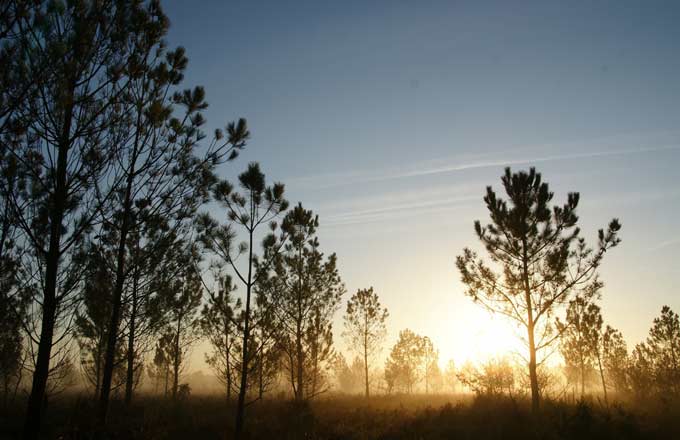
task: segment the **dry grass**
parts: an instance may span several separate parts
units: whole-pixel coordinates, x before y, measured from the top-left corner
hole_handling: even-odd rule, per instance
[[[269,400],[258,403],[249,408],[247,426],[249,439],[563,439],[680,439],[680,408],[663,401],[651,407],[633,409],[616,406],[606,408],[596,403],[570,403],[545,401],[538,417],[531,417],[527,401],[500,397],[436,396],[377,396],[366,400],[360,396],[326,396],[309,404],[299,405],[283,400]],[[107,439],[225,439],[233,426],[233,407],[220,398],[195,396],[186,401],[175,403],[151,397],[141,397],[129,409],[116,401],[112,408]],[[72,397],[50,403],[45,429],[46,438],[77,439],[92,438],[95,430],[93,424],[94,404],[89,400]],[[0,435],[4,438],[18,438],[21,426],[21,413],[4,413],[0,422]]]

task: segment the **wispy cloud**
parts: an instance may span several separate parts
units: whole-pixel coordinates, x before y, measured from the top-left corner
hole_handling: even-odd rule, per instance
[[[680,238],[676,238],[672,239],[661,242],[654,246],[648,249],[649,252],[653,252],[658,251],[662,249],[675,246],[680,245]]]
[[[418,202],[404,203],[393,205],[381,206],[377,206],[373,209],[368,209],[344,212],[328,216],[325,223],[328,226],[340,226],[364,223],[377,222],[387,220],[399,220],[407,217],[418,216],[449,210],[458,205],[474,201],[479,201],[480,197],[476,196],[467,196],[432,199]]]
[[[419,177],[450,173],[474,169],[520,165],[570,160],[633,155],[680,150],[680,143],[653,147],[610,149],[572,153],[540,156],[510,157],[511,152],[499,153],[497,154],[507,156],[503,158],[485,158],[479,155],[477,160],[470,160],[469,155],[465,158],[451,158],[440,161],[437,166],[434,161],[421,162],[407,169],[389,169],[330,174],[287,179],[287,183],[297,186],[312,186],[318,189],[324,189],[348,185]]]
[[[613,156],[617,156],[674,150],[680,150],[680,145],[670,145],[648,148],[627,149],[603,151],[556,155],[533,158],[512,159],[474,162],[428,169],[416,170],[385,178],[397,178],[412,177],[461,171],[470,169],[494,167],[546,162],[590,158]]]

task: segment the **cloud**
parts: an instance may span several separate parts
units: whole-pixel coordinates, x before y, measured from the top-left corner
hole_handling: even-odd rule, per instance
[[[388,169],[368,171],[360,171],[344,173],[336,173],[287,179],[288,184],[295,186],[312,187],[316,189],[324,189],[364,183],[377,182],[420,177],[451,173],[474,169],[520,165],[569,160],[633,155],[659,152],[680,150],[680,144],[670,144],[653,147],[624,148],[540,156],[534,155],[517,158],[508,157],[483,160],[472,160],[459,157],[442,160],[440,165],[434,165],[435,161],[422,162],[409,169]],[[513,153],[505,152],[499,154],[508,156]]]
[[[654,246],[648,249],[649,252],[654,252],[669,247],[680,245],[680,238],[674,238],[676,239],[672,239],[661,242]]]

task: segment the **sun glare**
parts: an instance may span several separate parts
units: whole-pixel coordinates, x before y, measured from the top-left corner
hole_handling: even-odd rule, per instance
[[[456,326],[458,335],[453,338],[453,342],[449,348],[450,353],[442,353],[442,359],[453,359],[456,364],[461,365],[467,361],[475,363],[482,362],[490,358],[507,355],[514,356],[525,351],[518,328],[511,323],[507,318],[497,315],[492,315],[472,304],[466,312],[465,321]],[[461,327],[468,330],[464,332],[460,332]]]

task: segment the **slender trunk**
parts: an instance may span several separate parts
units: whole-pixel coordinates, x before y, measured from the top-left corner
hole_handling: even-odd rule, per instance
[[[264,368],[263,370],[264,359],[263,352],[264,346],[262,346],[262,348],[260,352],[259,369],[259,399],[261,400],[263,397],[264,384],[263,381],[263,374]]]
[[[164,397],[167,398],[168,396],[169,375],[169,371],[170,367],[169,363],[166,362],[165,369],[164,389]]]
[[[112,308],[109,326],[109,331],[103,376],[98,417],[99,427],[105,427],[113,373],[115,361],[116,345],[118,337],[118,327],[120,319],[122,296],[125,278],[126,248],[127,236],[129,232],[132,208],[132,190],[135,174],[135,163],[137,159],[141,117],[142,111],[138,109],[134,145],[129,168],[127,172],[125,192],[123,202],[122,221],[120,231],[117,253],[115,286],[113,291]]]
[[[302,246],[298,250],[298,283],[297,300],[298,312],[296,326],[296,332],[297,380],[297,390],[295,398],[296,401],[301,402],[304,398],[304,388],[303,384],[304,378],[304,356],[302,344],[302,340],[303,336],[302,331],[302,321],[303,317],[302,306],[303,285],[301,268],[302,266]]]
[[[314,342],[314,346],[312,360],[312,370],[311,368],[312,376],[312,389],[311,396],[315,396],[317,389],[318,367],[318,339]]]
[[[102,351],[103,341],[101,335],[100,335],[97,348],[95,370],[95,382],[93,400],[94,402],[98,398],[100,390],[101,378],[102,356],[101,357]]]
[[[253,227],[250,228],[249,236],[248,272],[246,290],[246,304],[244,324],[243,339],[240,385],[238,398],[235,427],[235,439],[240,439],[243,431],[245,412],[245,397],[246,399],[249,359],[248,346],[250,334],[250,309],[252,281],[253,233]]]
[[[57,309],[57,278],[61,253],[62,224],[68,193],[67,172],[73,110],[73,88],[70,88],[71,94],[66,105],[64,115],[64,121],[58,147],[56,181],[53,199],[54,203],[49,210],[50,224],[49,246],[45,260],[45,281],[43,295],[42,317],[40,338],[31,391],[28,402],[23,435],[25,439],[35,439],[39,436],[42,414],[42,408],[45,397]]]
[[[368,364],[368,358],[367,335],[367,324],[365,324],[364,339],[364,362],[365,384],[365,397],[368,398],[369,396],[369,387]]]
[[[181,362],[180,344],[181,322],[182,317],[178,317],[177,329],[175,337],[174,346],[173,373],[173,379],[172,398],[176,400],[178,391],[179,381],[179,370]]]
[[[128,338],[127,365],[125,397],[124,401],[126,405],[130,405],[132,398],[134,379],[134,367],[135,353],[134,349],[135,341],[136,322],[138,285],[138,272],[136,268],[133,278],[132,295],[132,300]]]
[[[608,400],[607,389],[604,374],[603,368],[601,360],[601,356],[599,351],[598,349],[597,354],[598,366],[600,374],[603,390],[605,403],[608,407]]]
[[[226,394],[227,402],[231,402],[231,394],[232,382],[230,362],[230,356],[229,333],[229,319],[228,316],[225,320],[225,359],[226,381]]]
[[[527,328],[529,348],[529,370],[532,399],[532,414],[536,415],[539,409],[540,399],[537,372],[536,345],[535,344],[535,324],[533,314],[533,307],[529,283],[527,245],[525,237],[523,240],[523,278],[525,294],[525,300],[527,308]]]
[[[297,388],[296,393],[295,400],[299,402],[303,400],[304,397],[303,392],[304,387],[303,386],[304,373],[303,366],[303,356],[301,328],[301,324],[298,320],[296,336],[296,370]]]
[[[581,400],[585,399],[584,398],[585,392],[585,363],[583,359],[583,356],[581,355],[580,359],[580,363],[581,383]]]

